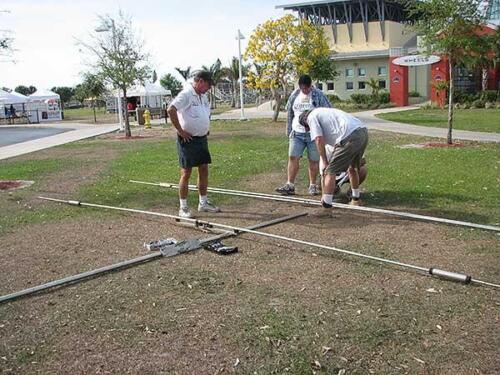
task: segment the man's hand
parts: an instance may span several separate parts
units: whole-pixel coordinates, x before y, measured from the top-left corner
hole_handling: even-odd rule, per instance
[[[181,128],[176,130],[178,134],[180,138],[181,137],[184,142],[188,142],[192,140],[192,134],[186,131]]]

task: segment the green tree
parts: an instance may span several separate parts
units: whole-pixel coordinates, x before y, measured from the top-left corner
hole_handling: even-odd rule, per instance
[[[239,75],[239,59],[233,56],[228,66],[223,68],[223,75],[231,81],[232,90],[231,105],[232,108],[238,107],[238,101],[237,99],[239,92],[238,82],[240,78]],[[242,64],[242,75],[245,76],[247,75],[250,68],[249,65]]]
[[[211,108],[216,108],[216,100],[217,102],[216,93],[216,86],[221,80],[224,74],[224,73],[220,59],[217,59],[212,65],[208,67],[206,66],[202,66],[202,69],[207,71],[210,72],[212,78],[213,84],[210,91],[210,96]]]
[[[28,87],[23,85],[19,85],[13,90],[23,95],[27,96],[33,94],[37,90],[35,86],[30,86]]]
[[[84,77],[82,85],[82,93],[86,94],[86,99],[91,99],[91,106],[93,109],[94,118],[94,122],[97,122],[96,113],[96,104],[102,97],[106,92],[106,87],[103,78],[98,74],[84,73],[83,77]]]
[[[175,69],[183,78],[186,82],[188,80],[191,74],[191,66],[189,66],[185,69],[183,69],[176,67]]]
[[[295,76],[303,73],[314,74],[314,79],[330,79],[335,71],[332,64],[327,61],[330,55],[328,44],[322,30],[310,24],[307,20],[303,20],[299,23],[297,19],[291,15],[287,15],[277,20],[269,20],[258,26],[250,37],[244,57],[251,59],[262,67],[261,74],[248,73],[248,84],[252,87],[258,89],[270,89],[275,103],[273,120],[277,121],[282,101],[287,95],[288,86],[292,83]]]
[[[64,104],[70,101],[74,94],[74,88],[72,87],[68,87],[62,86],[64,87],[54,87],[50,90],[58,94],[60,97],[62,108],[63,110],[64,108]]]
[[[381,90],[379,82],[376,78],[371,77],[366,83],[370,88],[371,90],[371,94],[374,102],[377,103],[379,102],[380,90]]]
[[[473,36],[475,40],[471,45],[471,49],[468,54],[464,56],[466,66],[470,69],[481,69],[481,81],[482,91],[486,91],[488,88],[489,70],[497,66],[500,58],[500,53],[499,49],[500,41],[500,27],[493,33],[480,35],[478,34]]]
[[[164,88],[171,91],[172,96],[177,96],[177,95],[182,89],[183,88],[182,83],[171,74],[167,72],[160,80],[160,85]]]
[[[144,50],[144,42],[140,40],[132,26],[132,21],[129,17],[120,12],[118,19],[117,21],[109,16],[100,16],[101,23],[101,27],[95,30],[100,34],[94,34],[92,42],[79,42],[94,58],[95,62],[90,64],[101,77],[115,89],[120,90],[125,102],[127,101],[127,89],[138,83],[142,84],[151,77],[151,70],[148,66],[149,55]],[[126,137],[131,137],[129,118],[124,108],[125,130]],[[123,105],[122,100],[118,105]]]
[[[429,0],[425,1],[404,1],[411,15],[416,20],[411,28],[422,37],[422,41],[429,53],[441,54],[447,58],[450,72],[448,91],[448,129],[447,140],[448,144],[452,144],[452,136],[454,105],[454,86],[453,67],[464,65],[474,48],[474,43],[476,39],[476,32],[484,22],[484,14],[481,0]]]

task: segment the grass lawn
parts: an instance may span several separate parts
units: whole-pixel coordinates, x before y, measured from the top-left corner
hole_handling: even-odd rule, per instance
[[[204,251],[150,263],[0,306],[0,373],[229,374],[336,374],[345,369],[347,374],[453,374],[496,373],[500,365],[498,325],[499,291],[447,282],[390,267],[248,235],[231,240],[241,248],[238,254],[223,257]],[[66,206],[37,200],[39,195],[174,213],[178,206],[177,191],[129,183],[129,179],[148,181],[178,182],[178,167],[172,130],[156,126],[152,131],[137,130],[150,137],[126,141],[109,134],[0,162],[0,179],[28,179],[36,181],[30,188],[0,193],[0,295],[145,254],[141,244],[149,240],[173,236],[179,239],[210,236],[156,218]],[[241,226],[294,212],[309,212],[310,216],[265,230],[270,232],[424,266],[437,266],[457,272],[468,270],[479,279],[499,283],[497,234],[373,215],[364,215],[337,210],[326,218],[312,208],[212,194],[211,198],[224,209],[221,214],[201,216],[213,221]],[[500,147],[495,144],[464,142],[464,148],[411,149],[400,146],[430,139],[373,131],[367,153],[369,173],[363,188],[366,205],[415,212],[488,224],[500,225]],[[288,140],[283,136],[285,123],[272,124],[264,120],[212,122],[210,142],[213,163],[210,169],[210,185],[226,188],[270,192],[284,181]],[[302,161],[296,189],[304,192],[307,172]],[[190,207],[196,205],[196,194],[190,194]]]
[[[500,133],[500,109],[456,109],[454,112],[454,129],[474,131]],[[417,125],[433,127],[447,128],[447,109],[419,109],[413,110],[380,114],[376,116],[383,119],[392,121]]]
[[[92,108],[84,107],[83,108],[65,109],[64,112],[64,121],[78,121],[90,123],[94,123],[94,113]],[[117,114],[107,113],[106,112],[105,108],[96,108],[96,115],[97,123],[114,123],[118,122]]]

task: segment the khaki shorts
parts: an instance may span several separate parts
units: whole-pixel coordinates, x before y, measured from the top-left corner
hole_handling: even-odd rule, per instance
[[[326,169],[326,173],[333,174],[344,172],[351,166],[359,170],[361,164],[361,160],[368,143],[368,132],[366,128],[358,128],[339,144],[336,145],[333,154],[333,158]]]

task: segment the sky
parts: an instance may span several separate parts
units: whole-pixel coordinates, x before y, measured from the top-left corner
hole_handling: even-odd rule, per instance
[[[247,38],[242,41],[242,52],[255,27],[270,18],[278,18],[286,14],[282,9],[276,9],[275,5],[292,3],[297,1],[247,0],[141,0],[6,0],[0,0],[0,30],[8,30],[14,39],[14,62],[0,58],[0,87],[14,88],[19,85],[32,85],[41,89],[49,89],[55,86],[74,86],[81,81],[81,73],[90,70],[85,64],[85,54],[77,44],[77,39],[90,40],[90,35],[99,25],[98,15],[109,15],[116,19],[120,10],[132,17],[133,25],[145,42],[145,50],[151,54],[151,68],[155,69],[159,77],[169,72],[180,78],[175,71],[174,67],[199,69],[203,65],[211,65],[218,57],[227,66],[231,58],[238,55],[237,29]]]

